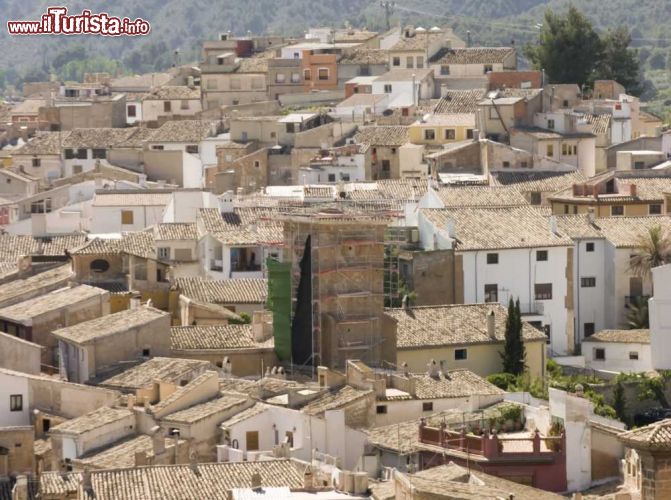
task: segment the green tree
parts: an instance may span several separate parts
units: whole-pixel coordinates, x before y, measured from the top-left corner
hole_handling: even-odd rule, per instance
[[[601,57],[596,69],[596,79],[615,80],[624,86],[628,93],[639,96],[642,90],[640,72],[640,63],[637,51],[629,48],[632,40],[629,32],[626,28],[622,27],[612,31],[609,30],[602,38],[602,52]]]
[[[649,329],[649,312],[647,299],[640,297],[636,297],[629,303],[626,317],[628,329]]]
[[[503,372],[515,375],[519,375],[523,373],[525,369],[526,354],[522,338],[522,324],[519,299],[515,303],[511,297],[509,301],[508,310],[508,314],[505,327],[505,340],[504,351],[501,355],[503,367]]]
[[[615,385],[613,391],[613,407],[615,411],[617,418],[621,421],[626,423],[628,422],[628,418],[626,414],[626,398],[623,384],[619,379]]]
[[[541,29],[539,44],[528,44],[525,48],[525,54],[536,69],[543,69],[551,82],[558,83],[576,83],[580,85],[590,83],[594,75],[594,71],[598,62],[602,57],[602,41],[589,20],[575,7],[571,5],[566,15],[562,16],[548,9],[545,14],[544,22]]]
[[[653,268],[666,264],[671,262],[671,239],[666,231],[659,225],[655,225],[637,238],[636,245],[637,251],[630,257],[629,267],[629,271],[637,276],[644,278],[649,277]]]

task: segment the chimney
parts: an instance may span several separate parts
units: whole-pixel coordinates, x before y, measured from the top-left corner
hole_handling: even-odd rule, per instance
[[[439,377],[439,367],[434,359],[431,359],[427,366],[427,373],[430,377],[435,378]]]
[[[549,222],[549,227],[550,231],[554,234],[558,234],[557,218],[555,215],[551,215],[548,220]]]
[[[637,196],[637,189],[636,184],[632,183],[630,185],[630,196],[635,197]]]
[[[152,444],[154,456],[156,457],[165,452],[165,439],[160,427],[159,426],[155,426],[150,429],[152,440]]]
[[[407,294],[405,295],[403,295],[402,302],[402,308],[407,311],[410,309],[409,302],[409,298]]]
[[[23,475],[16,476],[16,482],[12,490],[12,500],[28,500],[28,481],[27,476]]]
[[[303,479],[303,487],[304,489],[309,491],[313,489],[314,487],[314,475],[312,471],[311,466],[308,465],[305,470],[304,472]]]
[[[493,310],[491,310],[487,315],[487,330],[488,336],[492,339],[496,339],[496,331],[495,318],[495,314]]]
[[[595,211],[593,207],[589,207],[591,208],[588,208],[587,216],[589,224],[594,224],[595,220]]]
[[[129,410],[133,410],[135,405],[136,399],[134,394],[129,394],[127,397],[127,407]]]
[[[141,294],[136,292],[131,295],[130,302],[130,309],[135,309],[141,306]]]
[[[253,489],[257,489],[261,488],[262,484],[262,478],[260,473],[258,469],[257,469],[252,473],[251,480],[251,488]]]
[[[479,140],[480,152],[480,161],[481,171],[482,175],[488,176],[489,174],[488,148],[488,144],[486,139]]]
[[[85,468],[82,473],[82,486],[83,490],[88,492],[92,491],[92,487],[91,474],[89,469]]]

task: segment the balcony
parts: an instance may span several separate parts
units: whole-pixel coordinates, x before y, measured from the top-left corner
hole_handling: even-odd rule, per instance
[[[629,309],[631,305],[635,305],[647,304],[648,299],[652,296],[648,295],[634,295],[630,296],[624,296],[624,308]]]
[[[522,315],[533,316],[540,316],[544,314],[544,303],[541,301],[534,301],[529,303],[520,303],[520,310]]]

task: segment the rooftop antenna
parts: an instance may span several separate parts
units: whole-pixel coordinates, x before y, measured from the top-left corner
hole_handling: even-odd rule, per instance
[[[395,2],[386,0],[380,2],[380,6],[385,9],[386,28],[388,32],[391,28],[391,15],[393,14],[395,7]]]

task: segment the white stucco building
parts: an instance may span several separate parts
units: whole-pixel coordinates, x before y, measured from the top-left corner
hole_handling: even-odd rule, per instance
[[[652,269],[654,288],[654,296],[648,301],[649,307],[650,335],[652,357],[652,365],[654,369],[671,369],[671,264]]]
[[[650,330],[603,330],[583,340],[582,351],[585,361],[585,366],[595,370],[611,372],[634,373],[648,372],[652,370],[652,360],[650,338]]]

